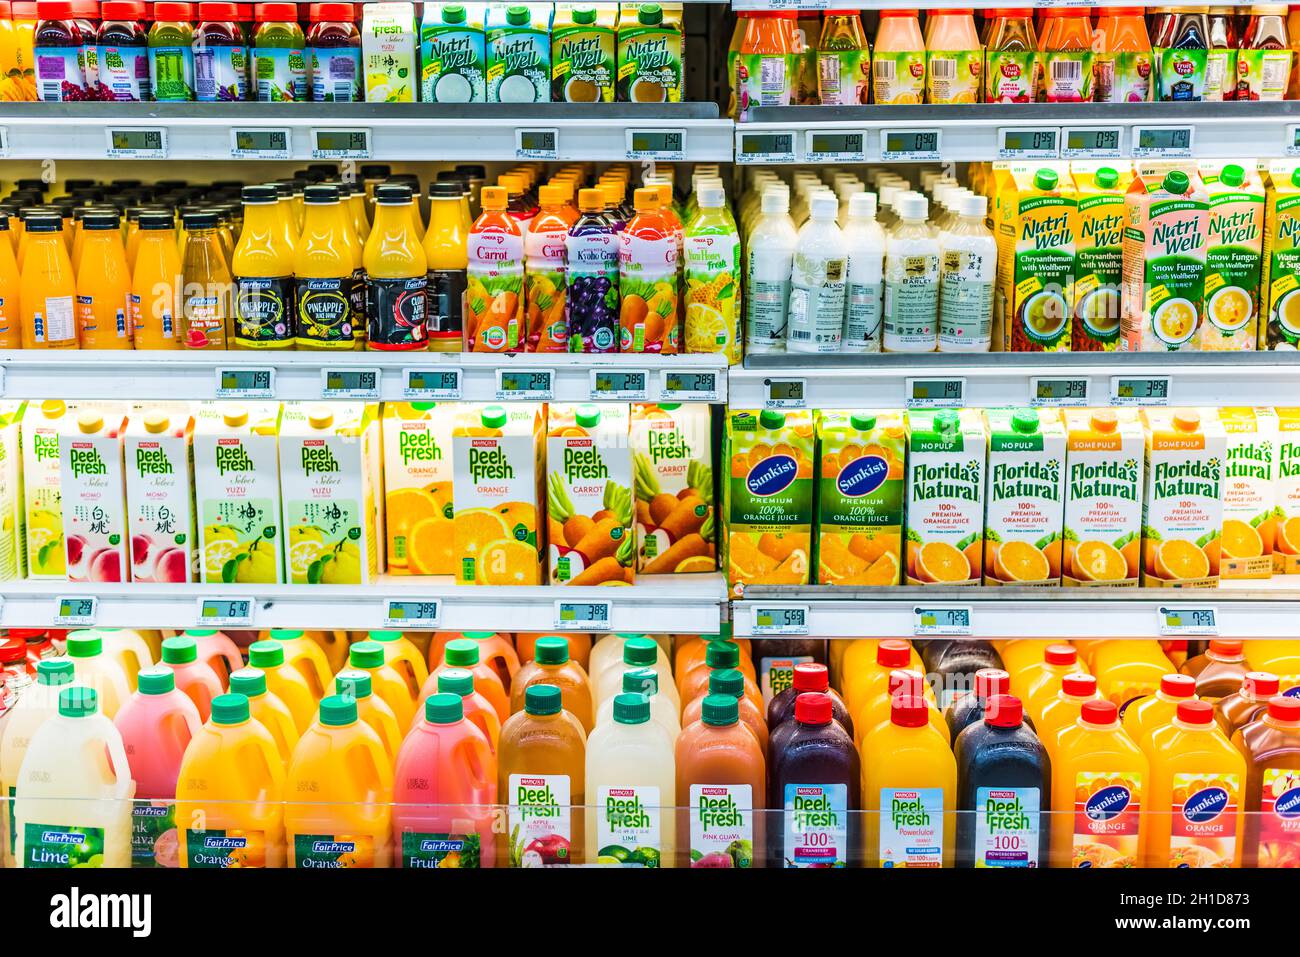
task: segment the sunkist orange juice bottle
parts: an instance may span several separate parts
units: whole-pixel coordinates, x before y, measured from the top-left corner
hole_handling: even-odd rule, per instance
[[[21,347],[21,313],[19,299],[20,277],[14,254],[14,248],[8,233],[10,221],[10,216],[0,216],[0,349],[15,349]]]
[[[1159,688],[1152,694],[1130,702],[1123,712],[1122,721],[1124,729],[1135,742],[1145,750],[1149,749],[1151,738],[1154,733],[1172,723],[1180,704],[1196,698],[1195,680],[1185,675],[1170,673],[1162,677]]]
[[[352,645],[349,652],[349,668],[367,672],[371,676],[373,692],[392,709],[400,728],[409,728],[415,716],[417,707],[417,696],[397,669],[386,662],[383,646],[375,641],[362,641]]]
[[[295,307],[295,284],[293,274],[295,255],[296,233],[291,226],[289,207],[280,203],[276,187],[272,185],[245,186],[242,191],[243,225],[231,264],[235,287],[234,293],[235,344],[238,349],[289,349],[294,345]]]
[[[293,665],[286,662],[284,649],[278,641],[257,641],[249,647],[249,666],[265,672],[267,688],[284,702],[293,716],[295,726],[301,735],[314,720],[318,701],[304,677]]]
[[[231,692],[244,695],[249,700],[250,716],[261,723],[272,735],[278,752],[286,766],[300,737],[291,712],[282,700],[267,689],[266,675],[256,668],[241,668],[231,673],[229,680]]]
[[[83,349],[133,349],[131,326],[129,321],[132,293],[132,272],[128,269],[117,212],[112,211],[91,211],[83,215],[79,239],[83,250],[77,275],[77,291],[76,312],[79,340]]]
[[[75,281],[69,256],[61,235],[62,219],[57,213],[32,213],[27,217],[20,260],[19,303],[21,311],[22,348],[79,348],[75,320]]]
[[[350,215],[341,202],[337,186],[322,184],[307,186],[304,191],[304,224],[296,246],[293,272],[295,277],[298,318],[295,340],[296,348],[312,350],[352,350],[360,347],[361,339],[357,332],[358,317],[354,310],[354,278],[359,265],[358,252],[350,242],[351,232]]]
[[[414,223],[419,217],[412,215],[412,200],[409,185],[385,184],[376,188],[375,220],[364,247],[363,260],[367,278],[366,316],[367,326],[367,349],[378,351],[426,351],[428,340],[427,315],[427,259]]]
[[[146,211],[141,213],[139,222],[140,236],[132,278],[132,334],[136,350],[167,350],[180,348],[179,317],[180,290],[183,280],[183,270],[177,247],[174,216],[168,211]]]
[[[371,727],[379,737],[390,760],[395,762],[406,729],[400,728],[392,708],[381,698],[374,693],[371,673],[346,667],[335,674],[334,693],[355,700],[358,712],[358,719]]]
[[[430,352],[459,352],[469,347],[464,341],[463,317],[468,265],[467,248],[470,225],[467,201],[460,182],[435,182],[430,189],[430,219],[422,242],[428,265],[427,309]]]
[[[574,715],[588,734],[594,726],[594,709],[592,701],[592,690],[586,672],[570,658],[567,639],[556,636],[547,636],[536,641],[534,660],[521,666],[511,685],[510,706],[512,714],[522,710],[526,700],[526,689],[535,684],[553,685],[561,689],[565,710]]]
[[[1160,686],[1163,676],[1174,669],[1156,640],[1122,639],[1102,642],[1091,652],[1091,669],[1098,677],[1098,688],[1104,698],[1120,706],[1138,697],[1153,694]]]

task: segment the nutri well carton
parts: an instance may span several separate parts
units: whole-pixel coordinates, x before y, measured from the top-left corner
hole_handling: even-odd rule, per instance
[[[451,575],[454,570],[453,548],[452,437],[456,407],[447,403],[419,402],[389,402],[384,404],[382,420],[388,572],[395,575]]]
[[[1074,319],[1072,325],[1071,347],[1073,351],[1115,351],[1120,330],[1120,284],[1122,276],[1122,241],[1125,218],[1125,195],[1132,178],[1132,173],[1105,162],[1071,163],[1070,167],[1078,202],[1074,298]]]
[[[1252,160],[1237,164],[1223,165],[1212,173],[1207,165],[1202,165],[1202,173],[1206,175],[1209,198],[1209,235],[1207,244],[1205,284],[1205,321],[1201,330],[1201,349],[1207,351],[1254,350],[1259,334],[1259,296],[1265,220],[1265,189]]]
[[[1212,544],[1207,550],[1211,560],[1211,571],[1217,565],[1222,579],[1267,579],[1273,574],[1273,556],[1279,518],[1276,507],[1278,440],[1278,417],[1272,408],[1223,408],[1218,411],[1226,436],[1226,453],[1223,489],[1223,532],[1217,548]]]
[[[986,414],[989,448],[985,505],[984,556],[984,584],[1060,585],[1063,548],[1062,535],[1065,489],[1065,434],[1058,409],[990,409]]]
[[[551,97],[551,40],[549,35],[552,7],[549,3],[493,3],[488,6],[486,34],[487,54],[487,101],[510,103],[550,102]]]
[[[551,33],[552,53],[552,100],[556,102],[611,102],[615,98],[616,52],[615,31],[617,14],[617,4],[592,5],[569,3],[556,4],[555,18]]]
[[[987,436],[980,411],[971,409],[952,410],[914,410],[907,413],[908,440],[906,514],[907,584],[979,585],[984,564],[983,545]]]
[[[74,416],[65,416],[60,422],[59,455],[67,576],[69,581],[123,582],[129,580],[130,558],[123,456],[124,409],[115,405],[82,405]]]
[[[486,101],[486,86],[485,3],[425,3],[421,32],[421,98],[423,102],[457,103]]]
[[[1263,273],[1260,287],[1261,309],[1264,319],[1259,347],[1270,349],[1295,349],[1300,343],[1300,160],[1271,162],[1268,171],[1263,258]]]
[[[638,572],[656,573],[716,572],[716,524],[714,514],[714,476],[711,453],[710,410],[706,404],[646,403],[631,406],[630,441],[633,463]]]
[[[1143,586],[1216,587],[1219,580],[1218,568],[1211,565],[1211,556],[1217,553],[1223,525],[1223,481],[1226,439],[1216,408],[1145,408],[1141,415],[1146,432],[1145,489],[1143,520]]]
[[[1062,583],[1067,586],[1136,586],[1139,582],[1143,495],[1144,434],[1136,409],[1081,409],[1064,409],[1066,433],[1066,493],[1062,541]]]
[[[140,582],[187,582],[197,580],[195,565],[196,545],[192,449],[193,420],[189,408],[182,406],[146,407],[132,411],[128,418],[124,444],[128,515],[132,563],[132,580]]]

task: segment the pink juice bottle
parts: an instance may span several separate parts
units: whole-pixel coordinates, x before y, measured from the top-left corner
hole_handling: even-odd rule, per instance
[[[224,690],[228,688],[229,675],[244,666],[243,658],[239,648],[233,640],[221,631],[209,629],[189,629],[182,634],[191,638],[196,642],[198,660],[207,664],[218,677]]]
[[[225,692],[218,674],[206,661],[199,661],[197,644],[194,638],[186,635],[164,639],[162,646],[162,664],[174,672],[175,687],[189,697],[197,708],[201,720],[206,722],[210,716],[212,699]]]

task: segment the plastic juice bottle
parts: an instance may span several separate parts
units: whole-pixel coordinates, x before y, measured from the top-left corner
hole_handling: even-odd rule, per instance
[[[569,641],[571,659],[583,667],[590,675],[591,671],[590,664],[592,652],[592,638],[589,634],[579,633],[569,633],[562,636]],[[518,633],[515,637],[515,647],[520,660],[525,661],[535,657],[535,642],[544,635],[533,633]]]
[[[677,266],[678,250],[673,223],[663,211],[659,189],[652,187],[636,189],[634,196],[635,213],[619,234],[619,292],[621,297],[619,351],[642,353],[675,353],[679,351]]]
[[[1246,814],[1241,864],[1245,867],[1293,867],[1300,858],[1300,829],[1294,812],[1300,799],[1300,699],[1276,695],[1270,699],[1266,715],[1239,730],[1233,741],[1245,757],[1247,765],[1244,806],[1250,813]]]
[[[178,321],[182,301],[183,271],[177,244],[173,215],[169,212],[144,211],[139,218],[140,239],[132,275],[131,314],[133,339],[137,349],[163,350],[180,348],[181,340]]]
[[[1163,676],[1173,669],[1158,642],[1151,640],[1113,640],[1102,643],[1092,655],[1092,672],[1098,676],[1099,690],[1104,698],[1120,706],[1135,698],[1155,693],[1160,686]]]
[[[691,670],[679,682],[680,698],[684,706],[706,695],[712,672],[719,669],[731,669],[740,671],[746,680],[745,695],[754,701],[760,715],[765,714],[765,703],[754,679],[754,668],[751,659],[741,653],[739,646],[728,640],[711,641],[706,648],[702,666]]]
[[[566,241],[566,283],[565,300],[567,334],[570,352],[614,352],[618,350],[616,329],[619,306],[618,233],[605,214],[605,197],[601,189],[583,189],[578,192],[579,216],[570,227]]]
[[[1134,7],[1103,8],[1097,19],[1097,53],[1094,64],[1094,101],[1099,102],[1145,102],[1151,99],[1151,81],[1153,54],[1143,9]]]
[[[280,643],[284,651],[285,660],[302,674],[313,694],[318,699],[325,695],[330,686],[333,673],[327,654],[318,642],[309,637],[300,629],[276,629],[269,632],[268,639]]]
[[[70,632],[67,639],[67,654],[72,659],[78,684],[94,690],[97,694],[101,712],[111,721],[131,694],[130,683],[124,663],[104,653],[102,641],[98,634],[92,630]]]
[[[306,39],[297,21],[297,5],[285,3],[260,3],[255,5],[257,28],[253,38],[252,63],[252,75],[255,79],[255,100],[265,102],[306,101],[309,97],[311,83],[307,70]]]
[[[439,672],[437,679],[437,694],[453,694],[461,698],[463,716],[481,731],[487,740],[494,759],[498,752],[502,723],[488,699],[475,689],[473,673],[464,669],[452,668]],[[418,713],[412,727],[417,727],[419,723]]]
[[[1220,699],[1215,704],[1215,720],[1225,736],[1230,739],[1243,727],[1256,720],[1267,712],[1268,701],[1279,693],[1279,680],[1277,676],[1266,672],[1254,671],[1247,674],[1239,690]]]
[[[289,235],[286,221],[281,215],[276,187],[267,185],[244,187],[242,191],[243,225],[231,264],[235,282],[234,298],[235,344],[238,349],[289,349],[294,343],[296,314],[294,268],[294,238]]]
[[[153,4],[153,22],[148,35],[149,61],[149,83],[154,101],[191,101],[195,99],[195,77],[194,56],[192,48],[194,3],[163,2]]]
[[[503,724],[511,713],[510,698],[498,673],[490,663],[481,660],[481,644],[473,639],[463,638],[447,642],[442,663],[433,669],[421,690],[420,699],[425,701],[436,690],[437,675],[450,668],[469,670],[474,676],[475,689],[487,699],[496,712],[499,719]]]
[[[403,739],[403,732],[392,709],[385,700],[374,693],[371,672],[345,667],[334,678],[334,693],[355,701],[359,720],[369,726],[379,738],[390,762],[395,761]]]
[[[1205,74],[1205,89],[1204,98],[1208,101],[1228,101],[1236,98],[1240,41],[1234,8],[1228,7],[1210,7],[1208,13],[1208,53]]]
[[[844,325],[847,278],[847,250],[844,236],[837,224],[838,201],[832,193],[821,193],[812,198],[808,220],[799,231],[793,259],[786,339],[787,351],[822,353],[840,351]]]
[[[276,641],[258,641],[249,647],[249,666],[265,672],[267,688],[284,702],[293,716],[296,727],[301,735],[314,719],[318,701],[302,673],[292,665],[285,661],[285,650],[282,644]]]
[[[745,287],[742,299],[745,307],[746,351],[753,354],[784,351],[793,261],[798,234],[789,212],[789,189],[782,184],[769,186],[762,190],[759,209],[760,216],[754,223],[746,238],[746,256]]]
[[[1041,59],[1043,63],[1044,99],[1048,102],[1089,102],[1093,101],[1094,61],[1095,51],[1092,26],[1087,10],[1052,9],[1047,11],[1045,26],[1041,35]]]
[[[926,45],[920,29],[918,12],[914,10],[881,10],[876,34],[872,68],[873,99],[876,104],[922,104],[926,86]]]
[[[231,673],[229,681],[231,693],[244,695],[248,699],[251,718],[261,723],[273,738],[277,752],[286,766],[301,735],[294,722],[292,713],[280,697],[268,691],[265,672],[254,668],[241,668]]]
[[[984,88],[984,102],[1034,102],[1039,98],[1042,66],[1038,56],[1039,44],[1030,9],[1015,8],[991,11],[987,20],[988,34],[985,39]]]
[[[954,698],[944,710],[944,718],[949,731],[950,739],[955,742],[962,731],[968,727],[983,720],[990,706],[990,701],[996,696],[1009,694],[1011,686],[1010,677],[1007,671],[997,668],[981,668],[974,673],[971,692]]]
[[[854,739],[860,748],[872,733],[890,724],[892,704],[901,698],[918,697],[926,701],[929,723],[946,742],[951,742],[950,731],[944,713],[939,708],[931,686],[920,670],[894,670],[889,672],[886,686],[880,695],[870,700],[856,713]]]
[[[145,9],[140,3],[111,0],[106,7],[101,5],[102,22],[94,35],[94,58],[96,82],[95,98],[106,101],[133,102],[147,101],[152,98],[149,83],[147,36],[140,22],[144,17]]]
[[[1064,677],[1056,697],[1044,706],[1041,720],[1035,723],[1035,730],[1050,755],[1055,755],[1055,746],[1061,731],[1077,722],[1084,703],[1094,700],[1103,700],[1097,690],[1097,679],[1092,674],[1076,673]]]
[[[561,689],[565,711],[577,718],[585,733],[590,732],[594,725],[594,715],[591,687],[587,674],[569,658],[567,639],[555,637],[545,637],[537,641],[534,660],[523,665],[515,675],[510,691],[510,710],[512,714],[522,710],[525,704],[527,688],[535,684],[553,685]]]
[[[725,192],[720,184],[709,183],[700,186],[697,195],[700,213],[687,226],[683,242],[685,293],[685,351],[689,353],[723,353],[733,365],[740,361],[742,348],[741,312],[740,305],[741,249],[737,228],[727,209]]]
[[[997,242],[985,223],[988,199],[979,195],[965,195],[958,201],[956,222],[941,234],[939,247],[940,261],[938,336],[938,352],[984,352],[990,349],[993,312],[993,297],[997,265]]]
[[[588,660],[584,668],[593,681],[608,670],[621,667],[626,644],[631,640],[649,638],[649,635],[628,633],[616,633],[603,635],[589,651]],[[682,669],[681,663],[677,661],[675,671],[678,693],[681,687]],[[519,646],[519,654],[523,661],[535,656],[535,641],[532,646],[533,652],[525,655],[525,647]],[[669,640],[668,636],[660,636],[659,643],[667,652]],[[570,641],[571,653],[574,644]],[[662,672],[662,668],[656,667],[656,670]],[[699,660],[702,664],[703,659],[701,654]]]
[[[854,732],[852,720],[847,707],[838,692],[830,688],[827,665],[814,662],[802,662],[793,666],[790,686],[782,690],[768,701],[765,716],[766,727],[772,732],[793,718],[796,701],[799,695],[805,693],[825,693],[831,698],[833,719],[852,737]]]
[[[763,753],[767,755],[770,737],[761,700],[752,694],[753,688],[752,682],[741,672],[733,668],[714,668],[709,672],[707,687],[698,695],[686,703],[681,710],[681,727],[686,728],[702,718],[704,702],[711,696],[718,695],[735,697],[738,702],[739,721],[753,734]]]
[[[1017,680],[1012,682],[1012,691],[1025,702],[1025,709],[1033,721],[1039,720],[1043,708],[1047,702],[1054,700],[1061,687],[1062,680],[1068,674],[1088,672],[1085,664],[1079,661],[1076,649],[1069,644],[1053,644],[1045,649],[1043,659],[1037,668],[1020,673]]]
[[[749,110],[756,106],[787,106],[791,104],[796,68],[796,38],[793,20],[787,14],[776,12],[755,13],[746,18],[746,28],[736,60],[734,80],[737,100],[737,118],[742,122],[749,119]]]
[[[361,35],[354,22],[354,8],[347,4],[319,3],[310,5],[310,26],[306,36],[311,93],[313,102],[357,102],[363,100],[361,62]]]
[[[887,690],[889,673],[894,670],[914,668],[920,671],[922,661],[905,639],[885,639],[872,643],[854,644],[846,652],[840,668],[839,686],[850,711],[853,715]]]
[[[458,352],[469,345],[463,341],[464,331],[464,303],[467,286],[467,249],[469,224],[464,214],[464,192],[459,182],[435,182],[430,187],[430,219],[422,243],[428,265],[427,290],[427,321],[430,351]]]
[[[229,315],[232,280],[227,259],[221,245],[219,220],[216,213],[205,211],[185,212],[182,219],[185,231],[182,255],[181,320],[180,338],[184,348],[229,350],[231,342],[231,320]]]
[[[199,660],[197,645],[192,637],[183,635],[165,639],[162,644],[162,664],[174,672],[174,684],[177,689],[191,699],[197,709],[201,721],[207,721],[210,715],[212,701],[223,693],[223,684],[218,675],[205,661]],[[83,677],[81,668],[78,673],[79,680]]]
[[[78,338],[83,349],[132,349],[131,327],[128,321],[132,282],[131,273],[127,266],[117,213],[110,211],[86,213],[82,218],[81,231],[84,240],[77,278],[76,317]],[[0,261],[5,253],[0,249]]]
[[[11,236],[8,215],[0,218],[0,348],[13,349],[22,347],[22,315],[19,298],[21,278],[15,257],[13,244],[8,241]]]
[[[397,669],[386,662],[383,646],[375,641],[363,641],[352,645],[349,652],[349,666],[354,669],[364,671],[371,675],[374,693],[389,705],[396,717],[399,727],[404,729],[410,727],[416,713],[417,703],[416,693]]]
[[[523,649],[517,652],[506,635],[485,631],[447,633],[447,639],[437,635],[429,647],[428,660],[432,669],[443,663],[446,645],[452,640],[463,639],[477,643],[480,658],[497,676],[502,686],[508,691],[522,661],[533,658],[533,646],[529,644],[526,655]],[[573,636],[566,636],[572,650],[576,644]],[[590,638],[586,647],[590,652]],[[579,660],[575,653],[574,660]]]
[[[0,799],[6,804],[3,813],[3,845],[0,849],[0,858],[6,867],[14,867],[17,841],[14,798],[20,769],[33,735],[48,719],[57,714],[59,692],[73,681],[74,664],[68,658],[50,658],[37,663],[35,681],[6,713],[0,736]]]
[[[582,859],[582,837],[584,830],[586,735],[580,721],[562,707],[562,692],[556,685],[538,684],[527,689],[524,709],[511,716],[501,730],[497,797],[508,806],[508,831],[510,838],[503,864],[512,867],[534,867],[572,863]]]
[[[540,210],[524,238],[526,351],[552,353],[568,351],[568,328],[565,316],[565,288],[566,246],[570,225],[563,203],[564,193],[560,186],[544,185],[539,188]]]
[[[74,311],[75,279],[67,249],[62,237],[62,219],[56,214],[31,215],[26,219],[17,299],[21,312],[22,348],[78,348],[78,337]]]
[[[42,101],[76,101],[89,99],[90,93],[85,72],[85,62],[82,48],[84,40],[80,27],[74,16],[73,4],[65,2],[47,3],[39,12],[40,19],[36,24],[33,36],[34,51],[40,51],[34,62],[37,96]]]
[[[664,694],[680,708],[678,692],[672,681],[672,674],[666,656],[661,655],[658,643],[647,637],[634,637],[623,643],[622,658],[607,662],[601,670],[591,674],[591,684],[594,705],[598,705],[623,690],[623,674],[627,671],[650,667],[659,674],[661,683],[665,686]]]
[[[738,699],[730,695],[711,695],[702,700],[701,719],[685,727],[676,742],[677,806],[690,809],[689,852],[692,867],[761,867],[762,855],[756,857],[753,849],[765,847],[763,816],[754,814],[767,806],[765,762],[763,752],[753,734],[739,722]]]
[[[1000,668],[1002,663],[996,651],[989,642],[978,640],[931,640],[926,642],[922,650],[922,662],[929,681],[933,687],[941,707],[945,707],[954,698],[973,691],[973,676],[979,669],[987,667]]]
[[[385,630],[377,630],[368,632],[368,640],[380,644],[384,652],[385,663],[397,670],[405,682],[412,696],[417,696],[421,687],[428,676],[428,668],[424,657],[414,643],[399,631]]]
[[[1195,679],[1197,696],[1212,703],[1240,689],[1246,674],[1252,669],[1245,657],[1241,640],[1211,639],[1208,648],[1203,654],[1188,659],[1180,669],[1181,673],[1188,675]]]
[[[248,99],[248,50],[245,36],[238,22],[239,5],[231,3],[201,3],[198,8],[199,21],[194,36],[195,99],[199,101],[243,101]]]
[[[981,102],[983,89],[982,76],[984,53],[974,21],[973,9],[940,9],[927,16],[926,49],[926,102],[934,104],[972,103]]]
[[[198,660],[207,663],[226,687],[231,672],[243,668],[243,656],[238,646],[224,633],[211,629],[188,629],[183,634],[193,639],[198,647]]]
[[[641,694],[649,698],[651,709],[651,719],[660,724],[674,742],[681,729],[680,710],[667,696],[659,693],[661,675],[653,668],[638,668],[624,671],[622,677],[621,693]],[[602,702],[597,710],[595,726],[599,727],[613,719],[613,700],[619,695],[613,695]]]
[[[817,56],[817,93],[821,105],[862,105],[869,102],[870,80],[870,48],[858,10],[832,10],[824,13],[822,29],[816,44]]]
[[[375,222],[365,243],[363,262],[366,274],[366,290],[367,349],[383,351],[426,350],[428,340],[427,317],[428,262],[418,236],[411,226],[411,191],[408,186],[385,184],[376,188]]]
[[[900,220],[888,233],[886,238],[884,276],[883,352],[934,352],[938,342],[938,312],[941,276],[940,268],[941,252],[938,240],[927,224],[928,202],[923,195],[909,194],[898,197],[895,207]],[[975,274],[981,277],[985,270],[981,267]]]
[[[1156,78],[1155,99],[1159,101],[1201,101],[1205,96],[1209,50],[1209,25],[1206,7],[1190,7],[1171,12],[1163,21],[1154,41],[1156,50],[1154,74]]]
[[[1083,704],[1078,722],[1061,731],[1052,752],[1052,806],[1063,821],[1074,823],[1052,829],[1052,864],[1074,867],[1135,867],[1140,865],[1148,824],[1150,765],[1147,757],[1120,726],[1117,707],[1111,701],[1090,701]]]
[[[1278,675],[1280,680],[1280,693],[1293,697],[1300,696],[1296,689],[1300,684],[1300,641],[1292,640],[1260,639],[1251,639],[1244,642],[1243,651],[1256,669]]]
[[[349,215],[341,203],[338,188],[328,185],[311,185],[304,190],[305,213],[303,226],[295,251],[294,268],[298,317],[295,342],[299,349],[354,349],[360,342],[354,331],[359,318],[354,313],[354,276],[359,263],[354,260],[355,251],[347,241],[349,230]]]
[[[1172,722],[1181,703],[1196,698],[1195,680],[1185,675],[1177,674],[1168,674],[1162,677],[1158,690],[1153,694],[1132,701],[1123,709],[1122,722],[1125,730],[1140,747],[1149,752],[1152,735]]]
[[[470,229],[466,301],[466,338],[470,351],[500,352],[517,350],[526,333],[523,322],[524,238],[519,222],[507,212],[508,195],[504,187],[484,187],[481,194],[482,212]]]
[[[1236,85],[1231,98],[1235,100],[1260,101],[1279,100],[1285,98],[1293,55],[1289,45],[1286,19],[1287,13],[1285,5],[1260,5],[1251,7],[1249,20],[1241,38],[1240,48],[1236,55]]]

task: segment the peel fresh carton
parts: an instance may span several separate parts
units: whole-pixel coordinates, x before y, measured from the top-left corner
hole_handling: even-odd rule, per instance
[[[1223,495],[1223,531],[1218,543],[1207,548],[1212,572],[1217,568],[1222,579],[1267,579],[1273,574],[1273,557],[1278,521],[1276,489],[1278,446],[1278,417],[1272,408],[1223,408],[1218,411],[1226,436]]]
[[[142,582],[188,582],[196,580],[194,556],[196,544],[192,446],[193,418],[187,405],[136,407],[128,416],[124,447],[127,498],[132,564],[132,580]]]
[[[66,569],[58,436],[61,422],[68,416],[75,418],[76,407],[60,400],[29,401],[23,417],[20,432],[23,515],[26,532],[26,561],[28,578],[66,578]]]
[[[419,42],[417,33],[414,4],[408,2],[365,3],[361,30],[362,44],[362,67],[365,83],[365,101],[370,102],[416,102],[421,79],[418,69]]]
[[[1269,163],[1266,196],[1265,228],[1262,264],[1263,273],[1260,286],[1261,310],[1265,318],[1259,341],[1259,348],[1295,350],[1300,342],[1300,160],[1277,160]]]
[[[987,437],[980,411],[971,409],[947,410],[911,410],[906,414],[908,434],[906,518],[906,584],[979,585],[983,568],[984,513]]]
[[[196,409],[193,445],[201,579],[205,584],[238,583],[272,584],[285,582],[279,449],[280,403],[246,403],[217,401],[200,403]]]
[[[125,409],[115,404],[82,404],[74,416],[65,416],[59,424],[59,458],[67,579],[73,581],[120,582],[129,581],[131,562],[127,516],[123,445]]]
[[[289,579],[294,584],[369,584],[381,572],[382,511],[379,500],[382,470],[377,404],[333,402],[329,403],[285,403],[280,434],[280,472]]]
[[[1136,409],[1081,409],[1064,409],[1066,436],[1066,494],[1062,540],[1062,583],[1066,586],[1137,586],[1141,561],[1144,445],[1144,434]]]
[[[1275,409],[1278,419],[1278,430],[1276,486],[1276,527],[1273,569],[1275,574],[1290,575],[1300,574],[1300,408],[1284,407]]]
[[[1238,164],[1201,164],[1201,170],[1209,194],[1209,236],[1207,242],[1205,284],[1205,321],[1201,330],[1201,349],[1207,351],[1254,350],[1259,336],[1259,299],[1265,219],[1265,189],[1252,159]]]
[[[717,570],[710,408],[705,404],[648,403],[631,405],[630,438],[633,465],[638,571],[652,574],[668,573],[712,572]]]
[[[382,420],[388,572],[395,575],[451,575],[454,570],[453,548],[452,439],[455,412],[453,404],[428,402],[389,402],[384,404]]]
[[[1059,412],[1053,409],[990,409],[986,414],[989,448],[985,504],[984,557],[984,584],[989,585],[1014,584],[1018,585],[1055,586],[1060,585],[1063,548],[1062,534],[1065,493],[1066,436]]]
[[[486,54],[485,25],[486,3],[425,3],[421,32],[421,101],[443,103],[486,102]]]
[[[21,463],[20,427],[27,405],[26,401],[2,401],[0,405],[0,581],[22,579],[26,577],[26,532]]]

